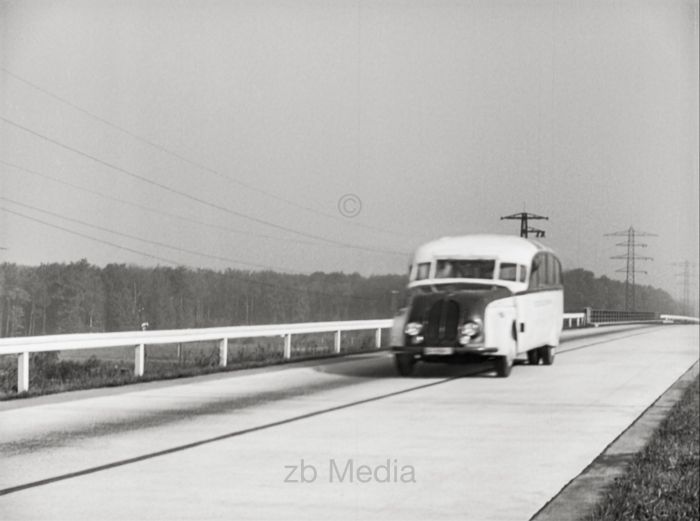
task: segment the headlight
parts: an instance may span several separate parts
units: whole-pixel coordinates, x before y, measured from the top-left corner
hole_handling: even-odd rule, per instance
[[[419,334],[422,330],[423,326],[421,323],[415,322],[410,322],[405,326],[404,330],[405,334],[411,336],[415,336]]]
[[[482,323],[478,322],[471,321],[466,323],[460,328],[460,333],[459,344],[466,345],[473,339],[477,337],[481,332],[481,324]]]
[[[479,323],[475,322],[467,322],[462,326],[461,331],[462,336],[474,337],[478,335],[481,331],[481,327]]]

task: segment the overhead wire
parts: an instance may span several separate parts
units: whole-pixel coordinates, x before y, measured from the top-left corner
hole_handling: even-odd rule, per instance
[[[18,201],[0,195],[0,200],[54,217],[116,235],[148,244],[169,249],[180,252],[211,259],[221,261],[244,265],[256,268],[260,268],[300,274],[300,272],[295,272],[282,267],[262,264],[228,257],[210,254],[204,252],[176,246],[162,242],[149,239],[111,229],[67,216]]]
[[[245,188],[311,213],[335,220],[347,225],[371,230],[387,234],[407,236],[407,234],[341,218],[335,215],[321,211],[276,194],[227,175],[200,162],[196,161],[152,140],[139,135],[88,110],[63,97],[56,94],[20,76],[1,65],[0,70],[9,76],[66,105],[114,129],[148,145],[158,150],[190,165]]]
[[[405,255],[407,253],[352,244],[295,229],[246,214],[196,196],[126,169],[110,163],[90,154],[45,135],[18,123],[0,114],[0,120],[25,132],[64,149],[89,159],[115,171],[179,196],[226,213],[277,229],[329,243],[348,247],[352,249],[384,253],[388,253]]]
[[[86,239],[139,255],[157,260],[176,266],[182,266],[184,263],[159,255],[153,254],[118,244],[114,242],[96,237],[53,223],[1,206],[0,211],[2,211],[22,218],[37,223]],[[255,280],[249,277],[241,276],[232,271],[227,273],[232,277],[246,283],[278,289],[283,289],[304,294],[308,294],[353,300],[370,301],[379,301],[379,298],[363,297],[355,295],[343,294],[335,294],[280,284],[259,280]]]
[[[304,245],[319,247],[332,247],[336,248],[347,249],[347,246],[331,244],[325,244],[308,240],[298,239],[287,237],[270,235],[233,228],[224,225],[202,221],[197,219],[159,209],[155,207],[144,205],[108,194],[56,177],[5,160],[0,157],[0,164],[49,180],[53,182],[109,200],[148,212],[209,228],[213,228],[232,233],[270,240],[288,242]],[[404,256],[405,254],[399,251],[392,253],[387,252],[387,254]]]

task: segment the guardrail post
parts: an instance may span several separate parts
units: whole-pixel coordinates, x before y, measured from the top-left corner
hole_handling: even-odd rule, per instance
[[[134,375],[138,377],[143,376],[144,372],[145,362],[145,344],[138,344],[135,349],[135,356]]]
[[[284,335],[284,355],[283,355],[285,360],[289,360],[291,357],[291,333],[287,333],[289,334]]]
[[[29,352],[23,352],[18,355],[17,378],[17,392],[19,393],[28,391],[29,387]]]
[[[341,330],[340,332],[339,330],[335,332],[334,343],[334,352],[338,355],[341,351]]]
[[[382,333],[382,329],[381,328],[377,328],[375,332],[375,345],[377,349],[381,348]]]
[[[228,353],[228,338],[224,338],[219,341],[219,367],[226,367],[227,363]]]

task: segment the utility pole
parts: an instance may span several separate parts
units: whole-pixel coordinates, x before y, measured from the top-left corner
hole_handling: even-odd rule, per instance
[[[681,277],[679,284],[681,284],[683,288],[683,295],[682,299],[684,314],[691,316],[695,314],[695,302],[691,306],[690,292],[691,288],[690,287],[692,280],[697,279],[697,275],[695,272],[697,265],[686,260],[682,262],[671,263],[673,264],[671,265],[683,267],[683,271],[680,273],[676,273],[676,277]]]
[[[534,233],[536,238],[545,237],[545,231],[540,229],[528,226],[528,220],[548,220],[548,217],[525,212],[521,212],[514,214],[500,217],[501,220],[520,220],[521,225],[520,228],[520,237],[528,238],[528,233]]]
[[[626,230],[605,234],[605,236],[622,236],[627,237],[626,241],[621,243],[617,243],[616,246],[622,246],[627,248],[626,254],[609,257],[612,259],[626,259],[626,266],[615,271],[618,272],[626,272],[625,289],[625,311],[634,311],[636,306],[635,274],[638,273],[648,274],[646,271],[636,269],[636,260],[653,260],[653,257],[642,256],[636,255],[636,248],[644,248],[648,245],[636,241],[636,237],[641,236],[657,236],[656,234],[638,231],[631,226]]]

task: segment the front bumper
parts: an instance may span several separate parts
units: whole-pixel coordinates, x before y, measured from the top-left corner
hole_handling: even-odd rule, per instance
[[[498,351],[498,347],[488,347],[481,345],[469,345],[465,346],[439,347],[425,346],[419,345],[417,346],[396,346],[392,347],[392,351],[396,353],[401,353],[417,355],[422,358],[428,357],[432,358],[468,356],[494,356]],[[442,350],[441,354],[435,350]]]

